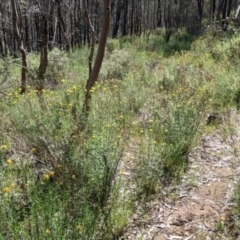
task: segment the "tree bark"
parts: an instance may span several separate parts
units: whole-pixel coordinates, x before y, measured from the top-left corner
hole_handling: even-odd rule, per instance
[[[89,78],[92,72],[92,61],[94,53],[95,45],[95,31],[90,18],[89,13],[87,6],[86,0],[84,0],[85,14],[86,14],[87,22],[90,28],[91,34],[91,35],[90,52],[88,60],[89,66]]]
[[[103,19],[102,26],[99,43],[98,49],[96,57],[93,68],[90,75],[86,85],[86,91],[85,100],[83,108],[84,121],[82,127],[85,128],[85,125],[89,115],[90,110],[91,96],[91,90],[94,86],[98,78],[99,73],[101,68],[104,56],[107,39],[109,31],[110,23],[110,17],[111,13],[110,6],[110,0],[103,0]]]
[[[44,83],[45,75],[47,69],[48,63],[48,21],[47,17],[43,15],[42,18],[42,41],[40,53],[40,63],[38,71],[38,77],[36,87],[36,91],[37,89],[39,93],[41,93],[44,87]]]
[[[100,38],[97,55],[95,60],[93,68],[90,76],[87,82],[86,88],[87,92],[90,92],[91,89],[95,84],[97,80],[101,67],[104,56],[106,43],[108,35],[110,23],[110,0],[103,0],[103,20],[101,33]]]
[[[118,34],[119,27],[120,21],[122,10],[122,0],[118,0],[116,12],[116,15],[113,27],[112,34],[112,38],[116,38]]]
[[[198,16],[199,22],[201,25],[202,21],[202,16],[203,12],[204,0],[197,0],[198,6]]]
[[[22,94],[26,92],[27,71],[27,67],[26,52],[24,48],[22,34],[20,33],[19,26],[19,21],[23,20],[19,18],[21,18],[20,13],[18,15],[17,9],[19,9],[19,4],[17,1],[13,0],[11,0],[12,9],[13,27],[18,44],[18,47],[21,53],[22,59],[21,79],[20,93]]]

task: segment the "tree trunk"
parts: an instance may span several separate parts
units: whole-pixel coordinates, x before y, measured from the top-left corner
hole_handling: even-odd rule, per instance
[[[36,91],[37,89],[39,93],[41,93],[44,87],[44,80],[46,71],[48,64],[48,21],[47,17],[43,15],[42,18],[42,40],[40,56],[40,63],[38,71],[38,77],[36,87]]]
[[[13,23],[13,27],[18,44],[18,47],[21,53],[22,59],[21,79],[20,94],[21,92],[21,94],[26,92],[27,71],[27,66],[26,53],[24,48],[22,35],[20,34],[19,25],[19,21],[23,20],[21,18],[20,11],[18,15],[17,10],[19,8],[17,0],[11,0],[12,10]]]
[[[128,34],[127,23],[128,23],[127,19],[128,13],[128,0],[124,0],[125,3],[124,6],[125,4],[124,11],[123,25],[122,28],[122,35],[125,36]]]
[[[116,38],[118,34],[119,27],[121,15],[122,9],[122,0],[118,0],[116,12],[116,15],[113,27],[112,34],[112,38]]]
[[[203,12],[204,0],[197,0],[198,6],[198,18],[200,25],[202,22],[202,16]]]
[[[110,0],[103,0],[103,19],[102,26],[99,43],[98,49],[96,57],[93,68],[90,75],[86,85],[86,91],[85,100],[83,108],[83,115],[85,116],[84,123],[85,124],[88,118],[90,110],[91,96],[91,90],[95,84],[98,78],[104,56],[106,43],[108,35],[110,24],[110,17],[111,13],[110,6]],[[85,127],[84,125],[83,128]]]

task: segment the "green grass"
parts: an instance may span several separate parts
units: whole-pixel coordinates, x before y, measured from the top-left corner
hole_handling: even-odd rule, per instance
[[[239,36],[210,38],[210,34],[199,36],[191,36],[185,31],[180,31],[172,36],[168,44],[164,43],[164,37],[159,32],[146,38],[133,37],[109,41],[105,58],[98,83],[92,90],[91,112],[85,129],[81,131],[84,90],[88,72],[87,66],[88,48],[76,49],[68,54],[55,49],[50,54],[50,65],[46,76],[49,83],[55,82],[57,88],[45,90],[41,98],[37,97],[33,85],[39,58],[36,54],[29,54],[29,84],[27,93],[21,96],[18,91],[19,60],[8,59],[11,64],[0,63],[9,74],[7,81],[2,86],[2,91],[8,95],[2,94],[0,104],[1,113],[0,120],[0,163],[2,170],[0,174],[0,239],[106,239],[119,238],[131,219],[135,204],[144,196],[150,196],[158,192],[162,185],[178,181],[189,165],[187,155],[196,141],[196,136],[205,119],[205,113],[211,111],[217,112],[236,104],[239,87],[238,59],[234,53],[238,54]],[[119,165],[127,153],[133,156],[131,164],[132,182],[137,190],[122,196],[122,190],[130,184],[119,180]],[[129,147],[129,142],[135,143],[136,148]]]

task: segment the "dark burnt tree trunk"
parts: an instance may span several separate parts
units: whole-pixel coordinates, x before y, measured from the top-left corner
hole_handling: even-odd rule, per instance
[[[204,4],[204,0],[197,0],[198,10],[198,18],[200,25],[202,22],[203,10]]]
[[[124,9],[123,22],[122,31],[122,35],[125,36],[128,34],[128,0],[123,0],[124,2]]]
[[[162,27],[162,0],[158,0],[157,11],[157,27]]]
[[[123,7],[122,5],[122,1],[124,0],[118,0],[116,10],[116,16],[114,20],[112,34],[112,38],[116,38],[118,36],[118,32],[120,23],[120,20],[122,12]]]
[[[215,21],[216,7],[216,0],[211,0],[210,7],[210,22]]]

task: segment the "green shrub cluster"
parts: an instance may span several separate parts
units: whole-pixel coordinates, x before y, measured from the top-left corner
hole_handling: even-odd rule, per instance
[[[88,68],[87,59],[89,48],[75,49],[70,55],[56,49],[50,52],[48,72],[46,74],[46,81],[52,80],[58,82],[58,89],[45,89],[41,97],[37,95],[31,83],[36,77],[40,57],[32,53],[28,55],[29,68],[28,77],[29,82],[26,94],[20,96],[18,88],[4,88],[0,103],[1,114],[0,119],[0,162],[2,170],[0,176],[0,239],[118,239],[131,219],[131,215],[140,196],[148,196],[158,192],[161,186],[179,180],[187,168],[189,152],[196,141],[196,137],[204,121],[207,112],[216,112],[239,105],[238,60],[238,35],[211,38],[211,34],[200,36],[192,36],[185,30],[173,33],[168,44],[164,42],[164,32],[159,29],[156,34],[152,33],[142,37],[135,36],[113,40],[109,42],[99,80],[92,90],[91,110],[88,121],[84,122],[82,110],[84,99]],[[8,68],[12,82],[20,70]],[[122,161],[130,170],[128,181],[122,168]],[[128,192],[129,184],[133,184],[135,191]],[[7,67],[1,63],[0,67]]]

